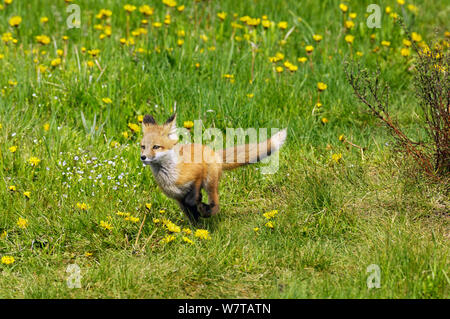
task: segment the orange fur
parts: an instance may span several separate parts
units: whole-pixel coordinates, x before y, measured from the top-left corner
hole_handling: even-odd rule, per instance
[[[223,169],[228,170],[250,163],[254,163],[268,156],[282,146],[286,137],[286,131],[279,132],[266,141],[256,144],[246,144],[215,152],[208,147],[200,144],[177,144],[177,138],[175,132],[175,114],[164,125],[158,125],[152,117],[147,115],[144,119],[143,128],[144,135],[141,144],[141,160],[146,164],[151,166],[153,173],[158,184],[166,195],[178,201],[181,208],[192,221],[197,221],[198,217],[209,217],[217,213],[219,209],[219,199],[218,188]],[[204,204],[202,201],[201,188],[208,194],[209,204]]]

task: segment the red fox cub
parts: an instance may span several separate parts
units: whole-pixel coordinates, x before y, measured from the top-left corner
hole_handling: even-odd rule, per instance
[[[141,161],[146,165],[150,165],[155,179],[158,185],[167,196],[177,201],[180,207],[192,222],[197,222],[200,217],[209,217],[216,214],[219,209],[219,199],[218,188],[222,170],[229,170],[243,165],[260,161],[279,149],[284,144],[287,134],[286,129],[280,131],[267,140],[258,144],[246,144],[215,152],[207,146],[199,144],[178,144],[178,136],[176,132],[176,115],[174,114],[162,125],[158,125],[152,116],[146,115],[143,119],[143,138],[141,144]],[[208,195],[209,204],[203,203],[201,189],[205,190]],[[191,160],[199,154],[200,160]]]

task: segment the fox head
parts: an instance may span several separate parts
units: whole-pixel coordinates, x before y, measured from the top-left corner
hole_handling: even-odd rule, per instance
[[[176,114],[174,114],[162,125],[158,125],[151,115],[145,115],[143,119],[143,137],[141,143],[141,160],[146,165],[161,163],[173,155],[173,147],[178,143],[178,137],[176,131]]]

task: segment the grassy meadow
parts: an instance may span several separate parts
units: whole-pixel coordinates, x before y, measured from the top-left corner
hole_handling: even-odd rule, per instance
[[[126,1],[0,0],[0,298],[450,298],[448,186],[426,180],[414,162],[398,152],[387,130],[356,99],[344,76],[344,60],[355,60],[373,69],[378,65],[391,88],[391,113],[412,137],[427,141],[423,117],[415,97],[413,81],[415,54],[405,34],[395,20],[402,16],[418,45],[448,39],[450,8],[444,1],[380,1],[381,28],[368,29],[366,7],[374,1],[253,0],[247,1],[130,0]],[[288,140],[279,153],[279,168],[275,175],[260,174],[261,163],[224,173],[220,188],[221,209],[218,215],[191,226],[176,204],[159,190],[148,167],[143,167],[139,157],[142,115],[151,114],[162,123],[173,113],[175,104],[179,127],[201,118],[204,128],[288,128]],[[377,264],[381,269],[380,288],[367,289],[367,266]],[[80,28],[68,28],[66,19],[76,11],[65,11],[71,3],[80,7]],[[73,263],[80,267],[80,288],[69,288],[66,281],[75,275],[66,269]]]

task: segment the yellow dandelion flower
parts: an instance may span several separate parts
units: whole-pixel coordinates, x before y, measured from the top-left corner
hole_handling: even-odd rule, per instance
[[[138,133],[136,132],[140,132],[140,126],[136,124],[132,123],[129,123],[128,126],[132,131]]]
[[[169,222],[166,223],[166,226],[169,232],[175,233],[179,233],[181,230],[181,228],[175,224],[169,221]]]
[[[228,14],[224,12],[220,12],[216,15],[218,16],[220,20],[224,21],[227,15]]]
[[[112,148],[116,148],[120,146],[120,143],[116,141],[111,141],[110,145]]]
[[[167,236],[162,239],[162,242],[167,243],[169,243],[175,240],[177,238],[173,235],[166,235]]]
[[[354,41],[354,36],[352,35],[346,35],[345,37],[345,41],[350,44],[352,44]]]
[[[111,104],[112,102],[113,101],[109,98],[107,97],[103,97],[105,98],[102,98],[102,101],[106,104]]]
[[[405,47],[409,47],[413,44],[412,43],[411,41],[407,39],[403,39],[402,41],[403,45],[407,46]]]
[[[274,210],[270,211],[262,215],[267,219],[270,219],[276,217],[274,216],[278,215],[278,210]]]
[[[93,57],[95,57],[99,55],[100,51],[99,49],[91,49],[93,50],[88,50],[88,54],[92,56]]]
[[[50,43],[51,41],[50,37],[49,37],[45,35],[39,35],[35,37],[36,41],[41,44],[44,45],[46,45]]]
[[[24,193],[23,191],[23,195],[27,198],[30,199],[31,193],[30,191],[26,191]]]
[[[313,37],[314,41],[319,42],[323,39],[323,36],[318,34],[314,34]]]
[[[47,67],[46,66],[41,64],[41,65],[38,66],[38,69],[40,73],[45,73],[47,71]]]
[[[261,24],[262,24],[262,25],[265,29],[269,28],[272,24],[272,22],[268,20],[263,20]]]
[[[17,146],[11,146],[10,148],[9,146],[9,150],[11,153],[15,153],[17,150]]]
[[[191,129],[194,125],[195,124],[191,121],[184,121],[183,124],[184,127],[188,129]]]
[[[398,18],[398,14],[394,12],[393,11],[390,15],[390,17],[394,19],[394,20]]]
[[[99,226],[104,229],[107,230],[112,230],[113,228],[113,226],[108,222],[104,222],[106,221],[101,220]]]
[[[418,8],[418,7],[412,4],[409,4],[407,7],[409,11],[413,12],[414,14],[418,14],[419,9]]]
[[[9,256],[5,255],[6,256],[2,256],[1,261],[2,264],[9,265],[15,262],[15,260],[13,256]]]
[[[272,221],[270,221],[266,223],[265,226],[271,229],[275,228],[274,227],[274,225]]]
[[[127,212],[123,212],[119,211],[115,214],[122,217],[129,217],[131,214]]]
[[[210,240],[211,238],[209,233],[208,230],[204,229],[197,229],[195,232],[194,236],[198,238],[206,240]]]
[[[337,164],[342,158],[342,154],[340,153],[336,154],[332,154],[332,160],[334,160]]]
[[[349,20],[348,20],[344,22],[344,25],[346,29],[352,29],[355,25],[355,23],[353,21]]]
[[[169,7],[175,7],[177,4],[177,2],[173,0],[162,0],[163,4]]]
[[[339,6],[340,10],[344,13],[346,13],[348,10],[348,6],[345,4],[341,3]]]
[[[41,160],[39,158],[35,157],[32,157],[28,159],[28,162],[30,165],[35,167],[36,166],[40,163]]]
[[[323,91],[327,89],[327,84],[326,84],[322,82],[318,82],[317,85],[317,87],[319,91]]]
[[[61,63],[62,62],[60,58],[57,58],[51,61],[51,66],[54,67],[59,66]]]
[[[286,21],[282,21],[278,23],[278,27],[283,30],[284,30],[288,27],[288,23]]]
[[[154,9],[147,5],[143,5],[139,7],[139,11],[143,14],[147,16],[153,15]]]
[[[9,19],[9,23],[11,27],[17,27],[21,24],[22,20],[23,19],[19,16],[14,16]]]
[[[182,232],[188,235],[190,235],[192,232],[192,230],[188,228],[184,228],[183,227]]]
[[[312,45],[309,45],[305,47],[306,52],[309,54],[313,52],[314,48]]]
[[[418,42],[422,41],[422,36],[419,34],[415,32],[412,32],[411,35],[411,37],[414,42]]]
[[[127,13],[130,13],[136,10],[136,6],[128,4],[125,4],[127,5],[123,5],[125,6],[123,7],[126,12],[127,10]]]
[[[410,49],[408,48],[402,48],[400,52],[403,57],[408,57],[410,54]]]
[[[186,242],[190,244],[194,244],[194,242],[192,240],[187,237],[183,236],[182,239],[185,243]]]
[[[123,220],[129,221],[133,223],[135,223],[139,222],[140,219],[137,217],[129,216],[127,217]]]
[[[28,220],[21,217],[20,216],[17,222],[17,225],[18,227],[23,229],[27,228],[29,223],[28,224]]]
[[[85,211],[89,209],[90,209],[90,205],[89,205],[85,203],[83,203],[77,202],[76,206],[81,210]]]

